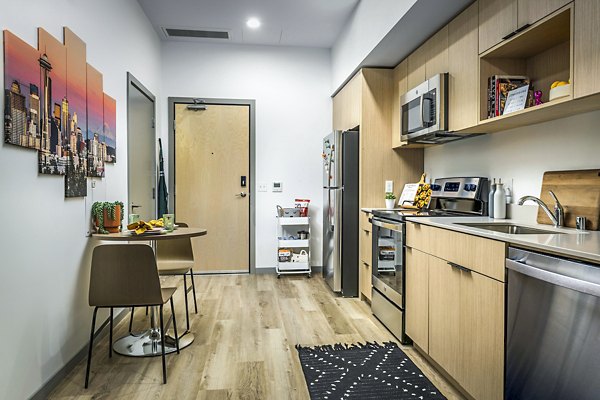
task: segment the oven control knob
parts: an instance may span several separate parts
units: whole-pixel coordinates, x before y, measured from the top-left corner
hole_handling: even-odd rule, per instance
[[[437,184],[432,184],[431,187],[432,191],[440,191],[441,189],[441,185]]]

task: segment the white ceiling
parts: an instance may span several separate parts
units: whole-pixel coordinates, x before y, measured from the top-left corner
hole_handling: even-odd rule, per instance
[[[333,45],[344,25],[349,19],[356,5],[361,0],[157,0],[137,0],[159,34],[164,38],[162,27],[174,28],[213,29],[228,30],[231,35],[231,43],[300,46],[329,48]],[[263,25],[258,29],[253,30],[246,27],[246,20],[252,16],[257,17]],[[220,43],[225,41],[216,39],[193,39]]]

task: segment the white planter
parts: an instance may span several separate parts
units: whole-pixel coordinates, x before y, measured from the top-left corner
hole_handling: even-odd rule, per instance
[[[395,208],[395,199],[385,199],[386,205],[386,209],[390,210]]]

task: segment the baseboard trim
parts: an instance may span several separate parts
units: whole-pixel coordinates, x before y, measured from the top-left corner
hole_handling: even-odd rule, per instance
[[[30,400],[44,400],[48,398],[50,394],[78,364],[87,357],[88,347],[88,343],[86,343],[80,351],[73,357],[58,371],[50,378],[42,386],[35,394],[30,397]],[[102,338],[108,334],[108,330],[103,329],[109,324],[109,316],[96,331],[94,335],[94,339]],[[115,317],[114,322],[115,327],[128,313],[130,309],[124,309]],[[80,383],[83,387],[83,382]]]

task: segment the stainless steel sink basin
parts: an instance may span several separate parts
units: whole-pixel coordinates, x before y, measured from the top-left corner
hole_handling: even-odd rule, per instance
[[[563,234],[566,232],[539,229],[525,226],[518,225],[507,223],[456,223],[456,225],[460,225],[475,228],[493,231],[508,234]]]

